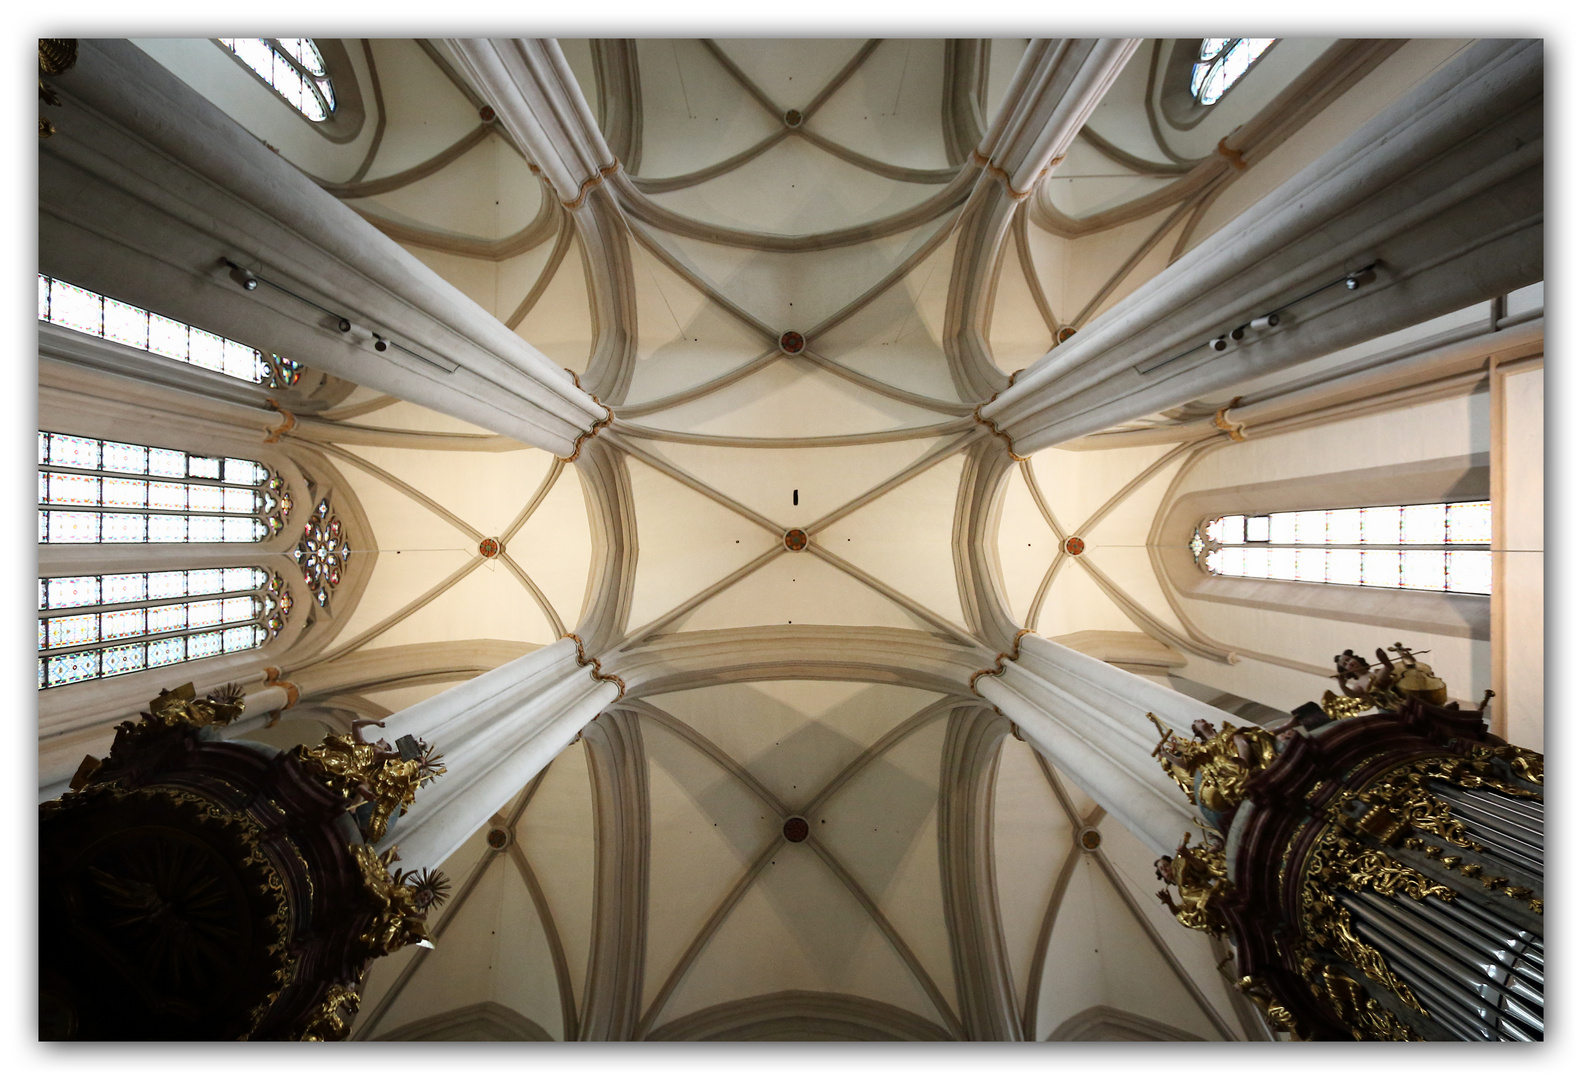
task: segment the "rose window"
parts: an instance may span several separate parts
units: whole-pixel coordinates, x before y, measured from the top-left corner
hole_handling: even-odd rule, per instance
[[[341,579],[350,553],[350,547],[345,538],[339,520],[331,510],[327,499],[322,499],[304,527],[304,535],[292,554],[302,570],[304,580],[320,607],[327,607],[330,595]]]

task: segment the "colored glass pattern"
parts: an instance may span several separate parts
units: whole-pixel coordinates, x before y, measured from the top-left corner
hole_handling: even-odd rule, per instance
[[[44,578],[39,578],[39,689],[132,672],[198,658],[259,647],[282,631],[294,603],[281,575],[258,567],[226,567],[222,568]]]
[[[1211,573],[1226,576],[1489,595],[1492,581],[1492,515],[1489,501],[1474,501],[1285,512],[1265,515],[1226,515],[1209,520],[1194,532],[1190,545],[1195,559]]]
[[[305,582],[320,607],[328,607],[329,598],[344,572],[351,550],[342,531],[340,522],[325,499],[320,501],[304,528],[304,534],[293,553],[302,571]]]
[[[187,454],[177,450],[106,441],[50,432],[39,432],[39,471],[39,539],[41,543],[248,543],[279,534],[293,503],[282,480],[257,461]]]
[[[302,365],[296,361],[264,352],[178,321],[40,274],[39,279],[39,319],[70,329],[254,383],[275,387],[294,386],[301,378]]]

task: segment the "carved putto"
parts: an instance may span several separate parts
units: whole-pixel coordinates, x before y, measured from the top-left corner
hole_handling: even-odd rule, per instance
[[[1225,721],[1218,732],[1204,719],[1192,724],[1193,737],[1185,740],[1166,727],[1151,711],[1148,715],[1162,736],[1153,753],[1166,774],[1177,783],[1190,802],[1200,807],[1208,825],[1222,832],[1236,808],[1245,799],[1248,782],[1271,763],[1281,750],[1276,734],[1259,727],[1236,727]]]
[[[424,917],[427,911],[443,903],[451,887],[445,875],[437,870],[407,871],[392,870],[392,866],[398,857],[398,849],[392,848],[381,856],[371,846],[361,845],[352,849],[363,875],[364,888],[377,908],[375,918],[359,939],[370,959],[390,954],[407,945],[433,947]]]
[[[1158,891],[1157,896],[1183,926],[1222,937],[1227,928],[1215,906],[1227,886],[1226,859],[1223,844],[1217,837],[1207,837],[1203,844],[1190,845],[1191,835],[1189,831],[1183,837],[1174,857],[1162,856],[1155,861],[1156,877],[1175,887],[1180,895],[1180,904],[1171,894],[1168,887]]]
[[[408,736],[399,739],[395,748],[383,739],[371,742],[362,737],[362,729],[367,726],[384,726],[382,721],[356,720],[349,736],[331,732],[318,747],[299,746],[296,752],[305,765],[347,798],[357,800],[352,805],[366,839],[373,842],[383,838],[392,818],[405,813],[422,785],[446,771],[437,754],[425,741]]]
[[[238,686],[229,684],[198,698],[193,683],[188,683],[171,690],[163,690],[160,695],[150,702],[149,711],[141,714],[146,723],[168,726],[181,723],[196,727],[223,727],[235,721],[245,710],[244,696]]]
[[[1436,676],[1429,665],[1420,661],[1414,651],[1397,642],[1388,650],[1397,655],[1393,661],[1382,647],[1374,651],[1378,662],[1372,664],[1349,648],[1334,658],[1336,669],[1335,679],[1342,694],[1326,691],[1320,707],[1332,719],[1350,718],[1373,709],[1392,710],[1400,708],[1407,698],[1416,698],[1436,706],[1443,706],[1449,700],[1446,684]]]

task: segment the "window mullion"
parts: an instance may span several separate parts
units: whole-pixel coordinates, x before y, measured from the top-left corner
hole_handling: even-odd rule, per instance
[[[196,634],[248,626],[261,626],[259,615],[245,620],[209,624],[199,627],[184,628],[109,639],[104,639],[73,645],[47,646],[36,654],[47,659],[53,656],[125,645],[155,642],[190,636]]]
[[[259,589],[250,589],[213,593],[190,594],[155,600],[124,601],[119,603],[86,605],[67,607],[42,608],[38,611],[43,618],[54,618],[83,614],[108,613],[197,601],[232,599],[251,596],[262,602],[267,598],[265,592]]]

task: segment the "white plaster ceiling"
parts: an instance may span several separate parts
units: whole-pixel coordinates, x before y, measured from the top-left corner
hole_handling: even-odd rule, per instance
[[[637,551],[625,632],[647,637],[792,625],[833,626],[856,641],[878,626],[972,644],[951,539],[974,405],[953,382],[944,346],[960,209],[948,204],[889,235],[789,252],[721,238],[725,229],[799,238],[868,224],[935,199],[951,174],[941,119],[946,43],[930,40],[642,41],[635,43],[641,111],[640,181],[686,178],[742,154],[736,166],[647,196],[688,223],[674,232],[631,222],[635,355],[613,442],[629,475]],[[640,1036],[704,1009],[788,990],[850,995],[896,1007],[954,1034],[963,1029],[941,879],[941,763],[952,701],[933,691],[874,682],[709,680],[691,689],[625,701],[642,735],[649,829]],[[580,623],[598,545],[575,469],[527,447],[395,449],[329,441],[369,520],[375,573],[330,650],[482,638],[541,645]],[[1204,938],[1178,931],[1152,896],[1151,854],[1018,740],[1001,742],[992,831],[998,907],[1026,1038],[1042,1039],[1084,1009],[1108,1005],[1206,1039],[1242,1031]],[[439,919],[435,951],[410,950],[373,967],[357,1037],[386,1037],[426,1017],[486,1001],[506,1007],[557,1039],[575,1034],[587,985],[598,826],[585,744],[575,744],[496,817],[514,832],[508,851],[492,852],[477,835],[444,866],[461,893]],[[1180,627],[1148,561],[1147,532],[1180,463],[1162,446],[1100,451],[1047,450],[1010,472],[989,538],[1011,618],[1043,635]],[[499,132],[425,177],[350,204],[394,231],[411,252],[557,362],[584,373],[595,334],[580,242],[549,226],[525,249],[497,258],[463,245],[527,233],[549,194]],[[1077,220],[1156,194],[1172,181],[1127,170],[1081,141],[1014,225],[994,279],[987,325],[991,361],[1009,374],[1049,351],[1059,325],[1084,325],[1202,238],[1170,204],[1085,233],[1049,226],[1034,202]],[[423,164],[478,126],[476,106],[415,42],[373,42],[384,135],[360,179],[377,180]],[[1093,122],[1109,140],[1151,160],[1142,101],[1152,43],[1146,41]],[[1181,151],[1199,155],[1300,73],[1320,47],[1281,44],[1259,66],[1260,82]],[[434,433],[476,433],[461,422],[360,392],[348,423]],[[996,40],[988,52],[984,109],[996,107],[1024,42]],[[568,41],[566,52],[597,115],[589,44]],[[375,706],[395,710],[450,683],[367,693]],[[344,182],[350,168],[283,147],[307,172]],[[814,831],[806,844],[782,839],[784,814],[807,813]],[[809,335],[806,355],[781,356],[775,342],[789,328]],[[791,526],[811,529],[811,549],[791,554],[779,538]],[[1105,839],[1096,854],[1072,846],[1080,827],[1097,824]],[[505,558],[482,560],[477,537],[507,534]],[[799,134],[776,114],[822,101]],[[248,99],[232,113],[251,125],[262,106]],[[1062,556],[1061,542],[1083,533],[1083,555]],[[360,41],[347,41],[362,74],[369,63]],[[1152,468],[1099,519],[1095,512]]]

